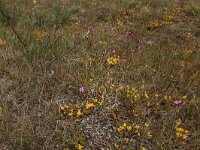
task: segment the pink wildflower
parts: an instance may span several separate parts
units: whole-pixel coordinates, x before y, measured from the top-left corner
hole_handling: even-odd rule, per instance
[[[174,102],[177,106],[178,105],[182,104],[182,100],[177,100]]]
[[[79,90],[80,93],[84,93],[85,91],[84,87],[82,85],[79,89]]]
[[[122,62],[125,63],[128,61],[126,59],[122,59]]]
[[[112,51],[112,54],[115,54],[116,52],[116,50],[114,48]]]
[[[125,34],[128,36],[132,36],[135,35],[131,32],[129,31]]]
[[[111,80],[109,78],[106,82],[107,84],[111,84]]]
[[[180,67],[184,68],[185,66],[186,68],[186,64],[182,63],[181,62]]]
[[[128,38],[133,38],[135,35],[135,33],[130,31],[128,31],[127,30],[126,35]]]

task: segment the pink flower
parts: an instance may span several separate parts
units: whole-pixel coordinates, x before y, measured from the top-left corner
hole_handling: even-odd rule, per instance
[[[114,48],[112,51],[112,54],[115,54],[116,52],[116,50]]]
[[[122,59],[122,62],[125,63],[128,61],[126,59]]]
[[[185,66],[186,68],[186,64],[182,63],[181,65],[180,63],[180,67],[184,68]]]
[[[174,102],[177,106],[178,105],[182,104],[182,100],[177,100]]]
[[[106,82],[107,84],[111,84],[111,80],[109,78]]]
[[[127,33],[126,31],[126,36],[129,37],[133,38],[135,35],[136,34],[130,31],[128,31]]]
[[[80,93],[84,93],[85,91],[84,87],[82,85],[79,89],[79,90]]]

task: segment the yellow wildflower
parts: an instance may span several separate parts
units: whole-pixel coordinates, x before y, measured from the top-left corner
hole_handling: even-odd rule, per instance
[[[117,24],[118,28],[123,28],[124,27],[124,23],[118,19],[117,20]]]
[[[123,127],[126,127],[128,125],[125,123],[124,122]]]
[[[176,134],[177,138],[181,138],[183,140],[187,140],[189,132],[189,131],[183,128],[179,127],[181,123],[180,118],[177,122],[176,120],[176,129],[175,127],[176,131]]]
[[[106,46],[107,44],[107,42],[105,41],[99,41],[99,44],[102,46]]]
[[[119,144],[116,144],[115,142],[115,148],[119,149]]]
[[[187,140],[188,136],[187,135],[183,135],[182,138],[183,140]]]
[[[95,106],[94,105],[93,103],[87,103],[86,105],[86,109],[88,109]]]
[[[183,136],[182,135],[182,133],[178,132],[176,132],[176,136],[179,137]]]
[[[145,98],[149,99],[148,92],[147,94],[146,90],[144,94]]]
[[[181,97],[184,99],[188,98],[187,97],[186,95]]]
[[[180,126],[181,122],[181,120],[179,119],[177,120],[176,121],[176,127]]]
[[[119,131],[117,132],[120,132],[125,129],[124,128],[123,126],[119,126],[117,130]]]
[[[189,132],[188,130],[184,130],[184,131],[187,135]]]
[[[171,101],[172,99],[172,97],[167,95],[165,95],[164,99],[167,100]]]
[[[142,127],[139,125],[135,125],[136,130],[137,129],[140,129]]]
[[[186,36],[189,40],[190,39],[193,37],[191,33],[187,33]]]
[[[111,57],[107,59],[107,63],[110,65],[114,65],[118,64],[120,60],[119,57],[120,56],[115,56]]]
[[[61,106],[60,105],[60,110],[63,111],[64,111],[65,107]]]
[[[179,132],[184,132],[184,129],[179,127],[180,128],[176,128],[176,131]]]
[[[78,109],[77,112],[77,117],[79,117],[83,115],[83,112],[82,114],[81,109]]]
[[[82,150],[83,146],[80,144],[78,144],[77,147],[78,150]]]
[[[37,29],[32,33],[34,33],[37,40],[40,40],[44,38],[47,34],[47,33],[41,30]]]
[[[128,143],[129,139],[130,138],[124,138],[125,142]]]
[[[148,150],[144,147],[142,147],[141,150]]]
[[[95,99],[93,100],[95,104],[96,103],[98,102],[98,99]]]
[[[151,21],[150,20],[149,27],[153,29],[160,27],[159,26],[159,21],[155,19]]]
[[[65,108],[66,109],[70,108],[70,105],[66,105],[64,106]]]
[[[151,132],[149,131],[148,130],[147,135],[150,139],[152,136],[153,136]]]
[[[1,39],[0,40],[0,46],[2,46],[6,45],[6,41]]]
[[[131,131],[132,130],[132,126],[130,125],[128,125],[127,128],[128,131]]]
[[[120,132],[126,128],[127,128],[127,124],[125,123],[121,126],[119,126],[117,130],[119,131],[117,132]]]
[[[71,109],[71,111],[67,114],[70,116],[74,115],[73,114],[73,109]]]
[[[145,122],[144,127],[149,127],[149,125],[150,124],[146,123]]]

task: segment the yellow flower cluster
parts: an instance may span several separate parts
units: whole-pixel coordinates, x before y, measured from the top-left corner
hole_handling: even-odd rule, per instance
[[[164,20],[169,21],[169,22],[173,21],[179,17],[184,16],[185,16],[185,15],[182,10],[181,8],[176,8],[174,9],[166,9],[164,12]]]
[[[176,129],[175,127],[176,131],[176,136],[177,138],[181,138],[183,140],[187,140],[188,139],[189,131],[181,127],[180,128],[181,122],[180,118],[179,120],[176,121]]]
[[[120,132],[124,130],[132,131],[130,130],[132,130],[132,126],[131,125],[127,125],[125,122],[123,125],[119,126],[117,130],[119,131],[117,132]]]
[[[101,105],[102,101],[100,101],[97,99],[92,99],[92,101],[90,102],[88,102],[84,105],[86,106],[82,108],[75,106],[77,105],[73,106],[70,102],[64,105],[59,107],[61,113],[65,115],[66,116],[73,116],[80,117],[84,115],[85,114],[87,114],[88,110],[89,110],[94,107],[98,104]]]
[[[36,4],[37,2],[37,0],[33,0],[33,3]]]
[[[83,146],[80,144],[78,144],[77,147],[78,150],[82,150]]]
[[[128,86],[125,88],[125,91],[127,98],[131,100],[132,103],[134,103],[138,101],[139,99],[140,101],[140,95],[138,91],[138,90],[135,89],[135,88]]]
[[[141,150],[148,150],[144,147],[142,147]]]
[[[83,150],[83,146],[81,144],[77,144],[76,149],[79,150]],[[72,150],[69,148],[64,148],[64,150]]]
[[[109,57],[107,60],[107,63],[110,65],[115,65],[119,63],[120,61],[120,57],[118,56],[111,56],[113,57]]]
[[[149,6],[145,6],[141,8],[140,13],[145,14],[146,14],[150,12],[150,7]]]
[[[178,138],[182,138],[183,140],[187,140],[189,131],[184,129],[180,127],[176,128],[176,135]]]
[[[94,103],[87,103],[85,107],[87,108],[85,109],[88,109],[94,107]]]
[[[0,46],[2,46],[6,45],[6,41],[1,39],[0,40]]]
[[[105,41],[99,41],[99,45],[104,46],[108,45],[107,44],[107,42]]]
[[[186,99],[188,97],[185,95],[181,97],[184,99]]]
[[[117,20],[117,24],[118,28],[123,28],[124,27],[124,23],[118,19]]]
[[[165,100],[170,101],[172,100],[172,97],[169,95],[165,95],[164,98]]]
[[[152,138],[152,136],[153,136],[151,131],[146,130],[149,126],[149,125],[150,124],[146,123],[143,125],[129,125],[125,123],[122,124],[124,125],[119,126],[117,129],[117,130],[120,134],[122,131],[134,132],[132,133],[139,135],[137,136],[141,136],[141,133],[145,133],[146,137],[148,138]],[[143,130],[144,128],[145,130]]]
[[[181,8],[176,8],[174,9],[165,9],[164,14],[164,16],[162,20],[160,20],[154,19],[149,22],[149,28],[154,29],[161,27],[164,25],[168,25],[175,21],[180,17],[186,16],[185,15],[182,10]]]
[[[159,25],[160,25],[158,20],[156,19],[154,19],[149,22],[149,26],[151,29],[155,29],[159,27]]]
[[[147,99],[149,99],[149,96],[146,90],[144,93],[144,97]]]
[[[193,36],[192,35],[190,32],[185,34],[186,39],[191,40]]]
[[[82,116],[83,114],[82,110],[78,108],[75,112],[74,109],[71,104],[67,104],[63,106],[60,106],[60,110],[64,115],[71,116],[76,115],[78,117]]]
[[[83,114],[81,110],[82,109],[78,109],[77,111],[77,115],[76,113],[77,117],[79,117],[83,115]]]
[[[33,32],[37,40],[40,40],[44,38],[47,34],[47,33],[39,29],[37,29]]]

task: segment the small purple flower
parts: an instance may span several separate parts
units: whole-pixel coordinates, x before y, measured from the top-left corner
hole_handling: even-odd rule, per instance
[[[182,100],[176,100],[174,103],[177,105],[179,105],[183,103]]]
[[[85,91],[84,87],[82,85],[79,89],[79,90],[80,93],[84,93]]]

